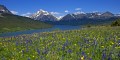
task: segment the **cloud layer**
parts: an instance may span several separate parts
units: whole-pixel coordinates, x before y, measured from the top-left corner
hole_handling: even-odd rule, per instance
[[[10,11],[14,14],[18,14],[18,12],[16,11]]]
[[[61,13],[57,12],[49,12],[54,15],[59,15]]]
[[[64,11],[67,13],[70,11],[66,10]]]
[[[78,10],[76,11],[83,9],[81,8],[77,8],[74,10]]]
[[[26,12],[28,13],[22,14],[22,16],[28,17],[33,14],[29,12]]]

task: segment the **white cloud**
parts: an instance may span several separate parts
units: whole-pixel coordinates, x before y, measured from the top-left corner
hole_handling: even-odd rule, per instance
[[[10,11],[14,14],[18,14],[18,12],[16,11]]]
[[[67,13],[70,11],[66,10],[64,11]]]
[[[26,12],[28,13],[22,14],[22,16],[28,17],[33,14],[29,12]]]
[[[77,8],[74,10],[81,10],[81,8]]]
[[[61,13],[57,12],[49,12],[54,15],[59,15]]]
[[[78,12],[73,13],[75,14],[86,14],[86,13],[82,11],[78,11]]]

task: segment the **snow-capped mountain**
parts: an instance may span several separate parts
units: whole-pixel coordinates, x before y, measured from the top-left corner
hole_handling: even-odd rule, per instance
[[[108,19],[114,17],[115,17],[113,13],[112,15],[112,13],[107,11],[107,12],[102,13],[98,12],[87,13],[81,12],[77,12],[72,14],[68,14],[61,19],[63,21],[64,20],[66,21],[69,20],[67,21],[72,20],[76,20],[87,19],[91,19],[95,20],[99,19],[103,20]]]
[[[85,13],[83,12],[77,12],[72,14],[68,14],[63,17],[59,22],[55,22],[54,24],[54,22],[50,24],[66,25],[79,25],[92,24],[99,24],[110,23],[114,21],[115,21],[115,20],[120,18],[118,13],[117,15],[116,15],[112,13],[107,11],[108,12],[102,12],[104,13],[98,12]]]
[[[54,15],[47,11],[40,9],[40,10],[31,16],[29,17],[35,20],[38,20],[46,22],[51,21],[51,22],[58,21],[58,22],[61,21],[59,22],[64,21],[69,21],[69,22],[73,21],[77,21],[82,22],[80,21],[87,22],[92,22],[90,21],[94,22],[96,20],[100,21],[98,20],[104,20],[115,19],[119,17],[116,17],[116,15],[112,13],[107,11],[108,12],[102,12],[104,13],[98,12],[93,12],[89,13],[81,12],[77,12],[70,14],[64,15],[66,16],[59,17],[55,17]],[[118,15],[117,14],[117,16],[118,16]]]
[[[87,13],[81,12],[76,12],[72,14],[68,14],[64,16],[61,20],[62,21],[63,20],[67,20],[65,21],[70,20],[75,20],[85,18],[86,14]]]
[[[50,13],[44,10],[40,9],[39,11],[31,16],[29,17],[35,20],[46,21],[57,21],[57,18]]]
[[[0,13],[5,13],[12,14],[4,5],[0,5]]]

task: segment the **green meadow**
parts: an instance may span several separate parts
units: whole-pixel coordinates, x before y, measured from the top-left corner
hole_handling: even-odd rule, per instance
[[[1,37],[0,40],[0,60],[119,60],[120,58],[120,27],[106,27],[102,26],[104,27],[97,27],[83,28],[79,30],[75,30],[61,31],[58,30],[58,31],[49,32],[37,33],[23,35],[8,37]]]

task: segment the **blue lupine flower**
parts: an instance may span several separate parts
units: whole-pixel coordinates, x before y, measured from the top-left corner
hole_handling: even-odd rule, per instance
[[[85,55],[85,52],[82,51],[82,55]]]
[[[18,44],[20,43],[16,42],[16,46],[18,46]]]
[[[43,54],[47,54],[48,52],[49,51],[45,48],[42,53]]]
[[[65,46],[64,47],[63,45],[62,50],[65,50]]]
[[[66,52],[71,53],[72,53],[72,50],[70,49]]]
[[[26,48],[26,52],[29,52],[29,48],[27,46]]]
[[[27,59],[30,60],[30,58]]]
[[[37,53],[40,54],[40,50],[38,49],[37,48]]]
[[[102,53],[102,60],[104,60],[106,57],[106,53]]]
[[[112,60],[111,57],[108,57],[108,60]]]
[[[92,58],[91,58],[88,60],[92,60]]]

